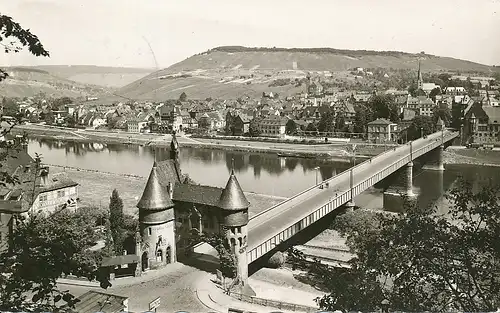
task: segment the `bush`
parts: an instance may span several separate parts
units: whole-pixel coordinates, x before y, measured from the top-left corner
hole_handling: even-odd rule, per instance
[[[268,266],[271,268],[282,268],[286,261],[286,257],[284,253],[279,251],[272,255],[268,261]]]

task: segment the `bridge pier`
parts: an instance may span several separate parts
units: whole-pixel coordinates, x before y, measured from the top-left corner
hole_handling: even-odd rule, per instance
[[[416,200],[417,196],[413,190],[413,167],[414,165],[412,161],[409,161],[404,168],[404,173],[402,172],[399,173],[399,187],[396,186],[385,191],[383,195],[383,206],[385,210],[393,212],[403,212],[405,201],[404,197],[408,201],[412,201]]]
[[[429,160],[423,167],[424,170],[443,171],[444,171],[444,160],[443,162],[444,147],[445,146],[441,145],[440,146],[433,150],[429,153]]]
[[[406,172],[405,191],[405,195],[408,197],[414,197],[415,195],[413,191],[413,163],[411,160],[410,162],[406,164]]]
[[[345,208],[345,212],[353,212],[355,207],[355,203],[351,198],[351,200],[347,202],[344,206]]]

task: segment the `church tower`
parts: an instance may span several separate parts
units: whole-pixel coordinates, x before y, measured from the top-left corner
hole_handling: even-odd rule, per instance
[[[248,209],[250,204],[244,194],[234,173],[234,168],[231,172],[229,179],[219,198],[218,207],[221,208],[222,218],[222,225],[225,226],[225,235],[228,241],[230,247],[236,258],[237,276],[244,285],[247,285],[248,275],[247,249],[248,233],[247,225],[249,220],[248,215]]]
[[[165,186],[160,183],[156,160],[152,168],[142,196],[137,205],[139,209],[139,215],[140,233],[142,244],[140,253],[142,268],[144,270],[152,268],[157,268],[169,263],[174,263],[176,259],[175,224],[174,205],[172,200],[173,190],[173,186],[172,182]]]
[[[421,64],[419,59],[418,67],[418,71],[417,86],[418,89],[423,89],[423,80],[421,70]]]

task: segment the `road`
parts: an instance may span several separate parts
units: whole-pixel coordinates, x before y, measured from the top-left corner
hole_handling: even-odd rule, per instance
[[[350,189],[350,174],[344,173],[335,177],[328,188],[321,189],[317,188],[312,190],[265,213],[250,220],[249,224],[248,247],[248,251],[253,249],[281,231],[303,218],[306,212],[311,213],[331,200],[332,196],[336,193],[340,194]],[[384,157],[374,158],[369,165],[356,167],[353,171],[353,180],[355,185],[366,180],[376,173],[396,162],[410,153],[410,145],[399,146],[395,151],[387,153]],[[437,140],[441,138],[441,133],[429,135],[426,139],[420,139],[413,142],[413,149],[414,151],[428,144],[432,140]]]

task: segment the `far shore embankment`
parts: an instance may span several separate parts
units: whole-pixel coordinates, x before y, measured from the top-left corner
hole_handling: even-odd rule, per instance
[[[456,165],[465,164],[469,165],[490,166],[500,166],[500,150],[470,149],[463,147],[452,146],[447,148],[444,153],[444,158],[443,160],[445,164],[452,164]]]
[[[239,152],[263,153],[276,154],[295,157],[321,159],[327,161],[350,162],[352,157],[352,149],[355,145],[356,159],[364,159],[380,154],[394,145],[380,145],[356,142],[350,143],[341,142],[308,144],[300,143],[241,140],[237,138],[196,138],[185,136],[178,136],[178,141],[182,146],[203,149],[212,149]],[[71,142],[136,145],[145,146],[170,147],[171,134],[141,134],[118,131],[86,130],[38,125],[19,125],[12,129],[12,134],[20,134],[25,132],[32,138],[45,138]],[[493,166],[500,166],[500,150],[468,149],[463,147],[451,146],[446,149],[444,155],[444,164],[463,164]]]
[[[241,152],[268,153],[293,157],[310,158],[341,162],[350,162],[352,154],[352,147],[355,146],[356,159],[364,159],[379,154],[385,150],[390,149],[393,145],[381,145],[361,143],[347,143],[343,142],[306,144],[302,143],[259,141],[241,140],[229,138],[194,138],[186,136],[178,136],[179,143],[183,146],[204,149],[212,149]],[[36,125],[18,125],[13,130],[14,135],[25,132],[32,138],[45,138],[71,142],[90,143],[120,144],[165,147],[170,146],[171,135],[155,134],[140,134],[123,132],[84,130]]]

